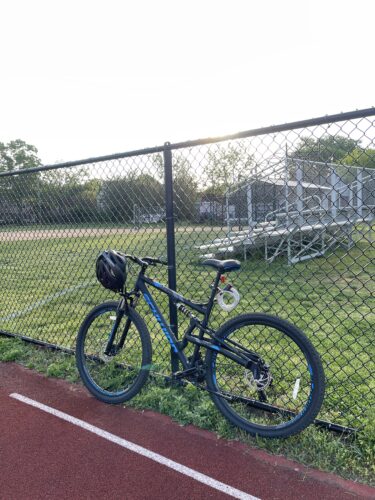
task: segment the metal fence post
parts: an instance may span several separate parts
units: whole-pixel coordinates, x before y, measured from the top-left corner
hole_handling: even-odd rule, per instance
[[[168,274],[168,287],[175,291],[177,286],[176,273],[175,237],[174,220],[173,182],[172,165],[172,154],[169,141],[164,144],[163,158],[164,156],[164,169],[165,191],[166,224],[167,242]],[[178,325],[177,310],[175,305],[170,298],[169,301],[169,307],[170,327],[177,338],[178,335]],[[172,372],[178,371],[179,367],[179,361],[177,356],[171,348],[171,366]]]

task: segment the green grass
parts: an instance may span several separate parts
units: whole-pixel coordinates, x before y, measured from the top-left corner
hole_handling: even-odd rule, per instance
[[[375,405],[375,387],[374,374],[375,346],[373,340],[375,321],[375,287],[373,278],[375,273],[375,247],[368,244],[367,238],[358,238],[354,247],[348,251],[341,249],[324,258],[303,262],[289,267],[282,257],[270,265],[258,254],[244,262],[240,273],[232,273],[229,278],[241,293],[241,303],[230,315],[215,309],[211,323],[217,326],[240,312],[260,311],[278,315],[294,323],[305,331],[321,354],[327,379],[326,399],[319,418],[355,427],[364,426],[368,410]],[[104,300],[113,299],[114,295],[98,286],[95,276],[95,259],[100,251],[109,247],[121,249],[140,255],[166,256],[166,236],[163,227],[149,228],[97,237],[95,228],[84,226],[93,232],[80,237],[69,233],[73,226],[65,226],[63,237],[32,241],[19,241],[6,238],[0,242],[0,271],[3,277],[0,286],[0,329],[73,348],[80,323],[91,308]],[[176,234],[178,291],[197,300],[206,300],[214,275],[209,269],[198,266],[198,251],[194,247],[225,234],[222,229],[179,226]],[[154,363],[158,371],[168,372],[170,348],[151,314],[142,306],[142,312],[153,335]],[[167,282],[167,269],[153,269],[149,271],[158,281]],[[160,296],[161,310],[168,314],[168,307],[166,297]],[[135,269],[130,269],[129,282],[135,279]],[[181,332],[186,323],[181,319]]]
[[[244,432],[232,427],[215,408],[207,393],[199,391],[191,385],[184,387],[173,387],[166,385],[161,378],[152,378],[141,392],[126,405],[139,409],[150,409],[169,415],[176,421],[184,425],[191,424],[210,430],[227,439],[238,440],[254,447],[265,449],[271,453],[284,455],[306,465],[333,472],[347,478],[375,485],[375,414],[368,415],[361,432],[349,439],[311,426],[299,435],[286,439],[269,440],[252,438]],[[16,339],[0,337],[0,362],[16,362],[49,376],[63,378],[75,384],[79,381],[73,356],[36,347]]]

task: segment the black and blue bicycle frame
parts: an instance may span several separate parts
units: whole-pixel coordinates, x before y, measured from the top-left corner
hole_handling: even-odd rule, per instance
[[[218,273],[212,287],[212,291],[208,303],[199,303],[193,302],[167,287],[152,279],[144,275],[143,269],[138,276],[134,291],[137,297],[141,292],[152,313],[159,324],[169,343],[173,351],[178,357],[185,371],[192,367],[199,356],[200,347],[220,352],[225,356],[248,368],[259,362],[259,356],[243,347],[231,341],[231,345],[215,336],[215,331],[208,328],[209,318],[212,310],[220,279],[220,274]],[[174,304],[181,304],[203,315],[203,320],[200,320],[190,313],[190,324],[181,342],[178,340],[171,329],[149,291],[146,285],[153,287],[170,297]],[[183,351],[188,342],[195,344],[195,349],[192,357],[188,360]],[[197,336],[192,334],[193,330],[197,328],[199,332]],[[122,337],[119,347],[122,347],[124,340]],[[128,320],[129,325],[125,326],[125,331],[130,325],[130,321]],[[210,338],[204,338],[205,332]]]

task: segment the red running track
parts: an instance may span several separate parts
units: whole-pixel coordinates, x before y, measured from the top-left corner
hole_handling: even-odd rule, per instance
[[[0,449],[1,472],[0,477],[0,499],[15,499],[74,498],[137,499],[183,499],[230,498],[230,495],[107,440],[60,418],[13,398],[9,394],[18,393],[144,448],[240,491],[247,495],[263,499],[312,499],[375,498],[375,489],[338,478],[334,475],[312,470],[281,457],[276,457],[236,442],[229,442],[192,426],[181,427],[169,418],[152,412],[140,412],[127,408],[106,405],[89,396],[83,388],[58,379],[48,379],[41,375],[14,364],[0,364],[0,406],[1,410]]]

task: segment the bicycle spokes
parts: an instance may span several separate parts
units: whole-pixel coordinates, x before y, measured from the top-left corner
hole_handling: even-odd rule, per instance
[[[91,324],[86,336],[85,343],[85,353],[87,369],[94,383],[110,392],[114,392],[122,390],[132,383],[137,373],[137,369],[140,369],[142,360],[142,348],[139,336],[137,334],[136,330],[131,328],[131,322],[125,317],[120,317],[110,312],[95,319]]]
[[[222,355],[217,354],[215,362],[217,387],[227,397],[232,396],[231,405],[240,416],[247,419],[251,413],[251,417],[257,424],[270,426],[270,420],[277,424],[289,422],[303,411],[309,400],[312,390],[311,378],[308,363],[304,354],[295,342],[279,331],[263,325],[250,325],[237,330],[231,334],[231,339],[237,345],[243,345],[245,353],[251,351],[253,360],[256,356],[260,362],[249,362],[249,367],[245,367]]]

